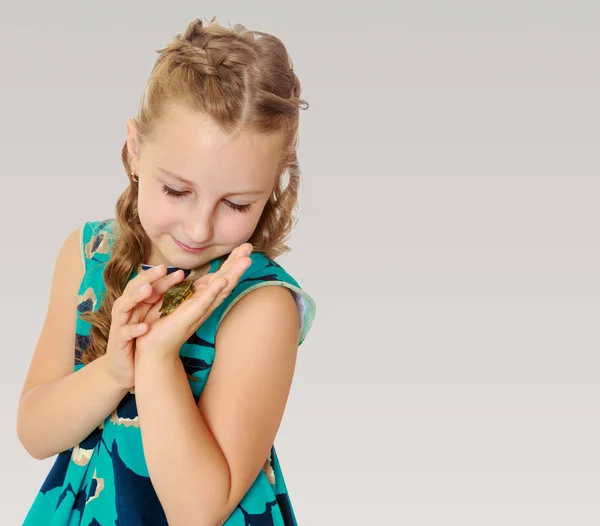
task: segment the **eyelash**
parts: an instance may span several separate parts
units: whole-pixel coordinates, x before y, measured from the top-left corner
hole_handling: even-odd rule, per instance
[[[239,212],[246,212],[250,210],[251,204],[238,205],[227,200],[224,200],[225,204],[232,209]],[[186,195],[187,192],[179,192],[163,184],[162,189],[165,194],[176,198],[180,198]]]

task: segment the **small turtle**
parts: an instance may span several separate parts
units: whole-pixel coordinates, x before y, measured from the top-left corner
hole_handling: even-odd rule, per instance
[[[161,312],[161,318],[172,312],[184,301],[188,299],[193,295],[195,290],[194,285],[194,280],[184,280],[182,282],[172,286],[165,293],[159,312]]]
[[[192,270],[188,269],[183,269],[185,279],[181,282],[170,287],[165,293],[161,306],[159,310],[161,318],[174,311],[176,307],[180,305],[184,301],[193,295],[195,290],[193,284],[196,279]],[[167,274],[177,271],[180,267],[172,266],[167,266]],[[153,265],[141,264],[142,270],[147,270],[153,267]]]

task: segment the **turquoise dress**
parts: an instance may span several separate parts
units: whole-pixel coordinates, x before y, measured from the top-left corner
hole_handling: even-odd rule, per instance
[[[162,507],[152,485],[145,461],[136,406],[135,393],[133,388],[103,423],[78,445],[59,454],[24,521],[24,526],[162,526],[168,524]],[[252,252],[252,263],[228,297],[181,347],[180,354],[185,370],[200,381],[189,380],[190,387],[197,402],[210,373],[215,353],[215,337],[220,321],[235,301],[256,288],[271,285],[284,286],[291,290],[298,306],[301,320],[300,346],[310,329],[315,313],[315,302],[282,267],[259,252]],[[291,526],[297,524],[277,454],[273,445],[262,469],[237,507],[225,522],[226,526]],[[80,286],[76,327],[76,338],[80,348],[88,346],[90,323],[80,320],[79,313],[98,309],[104,292],[103,270],[109,258],[115,223],[114,219],[86,222],[81,234],[81,253],[86,270]],[[223,256],[212,261],[210,271],[216,271],[227,257]],[[74,359],[74,371],[84,366]]]

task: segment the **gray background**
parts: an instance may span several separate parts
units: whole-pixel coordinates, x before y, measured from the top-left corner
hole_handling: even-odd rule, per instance
[[[3,363],[0,372],[2,525],[20,524],[53,461],[35,461],[20,445],[14,431],[18,396],[45,315],[54,261],[64,237],[79,224],[113,215],[114,201],[127,182],[119,159],[127,119],[134,113],[157,50],[196,16],[275,33],[287,44],[311,107],[301,115],[300,163],[304,174],[301,219],[291,240],[294,251],[280,261],[318,301],[317,319],[301,351],[291,396],[276,443],[300,524],[497,525],[600,524],[599,235],[600,4],[593,2],[434,2],[345,4],[334,2],[112,2],[67,4],[38,2],[4,7],[0,17],[2,57],[0,102],[2,158],[0,201],[2,292],[0,298]]]

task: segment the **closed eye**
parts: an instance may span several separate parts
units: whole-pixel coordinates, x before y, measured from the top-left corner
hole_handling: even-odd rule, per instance
[[[170,196],[177,197],[181,197],[185,196],[188,192],[180,192],[173,189],[165,185],[162,185],[162,189],[164,193]]]
[[[247,212],[251,209],[251,204],[247,204],[241,205],[234,203],[228,200],[223,200],[223,201],[227,206],[236,211],[243,212]]]
[[[236,211],[243,212],[247,212],[251,209],[251,204],[240,205],[227,200],[222,201],[230,208]],[[162,190],[166,195],[177,198],[182,198],[190,192],[183,192],[177,191],[163,184],[162,186]]]

